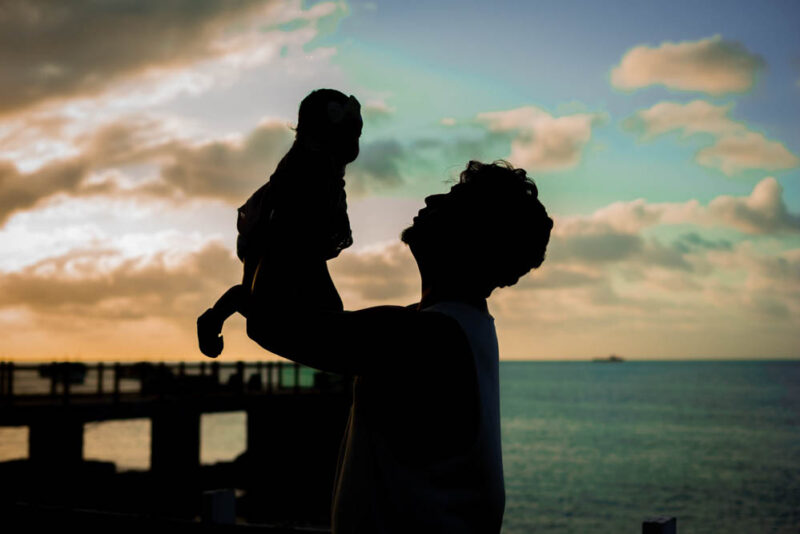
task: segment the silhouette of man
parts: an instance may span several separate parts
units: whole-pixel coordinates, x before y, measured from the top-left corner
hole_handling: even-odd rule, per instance
[[[354,375],[353,403],[339,458],[333,497],[332,521],[333,533],[436,532],[499,533],[506,499],[501,455],[497,340],[492,316],[488,313],[486,299],[495,288],[514,285],[519,278],[542,263],[553,223],[538,198],[537,188],[524,171],[501,161],[490,165],[471,161],[449,193],[429,196],[410,227],[404,230],[400,239],[409,246],[419,268],[422,289],[420,302],[410,306],[381,306],[352,311],[334,311],[304,307],[299,289],[315,273],[285,269],[283,261],[268,266],[255,282],[247,322],[248,335],[265,348],[287,358],[321,370]]]

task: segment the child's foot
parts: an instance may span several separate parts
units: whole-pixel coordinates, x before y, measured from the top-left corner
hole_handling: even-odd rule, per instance
[[[208,357],[215,358],[223,351],[223,338],[220,334],[222,326],[222,322],[214,309],[210,308],[197,318],[197,330],[199,346],[202,353]]]

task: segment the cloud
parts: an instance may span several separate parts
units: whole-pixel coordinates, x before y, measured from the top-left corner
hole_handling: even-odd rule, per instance
[[[686,91],[700,91],[715,95],[733,92],[743,92],[749,90],[754,84],[757,73],[765,67],[765,60],[760,56],[750,52],[739,42],[723,40],[719,35],[697,41],[686,41],[677,43],[665,42],[654,48],[644,45],[636,46],[624,55],[619,65],[611,70],[611,82],[615,87],[626,90],[632,90],[653,85],[659,84],[671,89]]]
[[[794,168],[800,164],[800,159],[792,153],[780,142],[766,139],[763,134],[755,132],[746,132],[740,135],[722,137],[714,145],[701,149],[697,155],[697,162],[704,166],[720,168],[725,175],[731,175],[752,169],[775,170]]]
[[[379,123],[384,121],[394,115],[396,110],[381,99],[367,101],[363,106],[361,110],[363,118],[366,122]]]
[[[5,3],[0,14],[0,62],[4,65],[0,79],[0,116],[22,112],[48,102],[61,102],[113,93],[112,105],[133,99],[145,104],[171,97],[181,92],[195,93],[206,89],[233,73],[262,64],[280,56],[282,46],[295,48],[308,42],[316,35],[319,21],[340,14],[343,5],[333,2],[322,2],[304,11],[299,1],[255,0],[228,2],[201,0],[179,0],[143,3],[132,0],[112,2],[55,2],[48,0],[16,0]]]
[[[363,195],[369,192],[385,190],[398,187],[404,183],[399,166],[402,160],[407,156],[406,149],[397,140],[387,139],[362,144],[358,158],[348,166],[345,178],[348,190],[357,196]]]
[[[658,103],[647,109],[640,110],[624,122],[625,128],[638,133],[643,137],[648,139],[677,130],[684,136],[701,133],[707,133],[719,135],[736,133],[747,130],[744,124],[732,120],[729,115],[732,105],[718,106],[703,100],[695,100],[685,104],[665,101]]]
[[[708,204],[708,214],[714,220],[729,224],[734,227],[749,233],[758,234],[782,232],[800,232],[800,215],[789,213],[783,199],[783,189],[774,177],[767,177],[757,184],[750,195],[746,197],[721,196],[714,199]]]
[[[728,116],[732,106],[717,106],[701,100],[697,100],[684,104],[669,102],[661,102],[649,108],[637,112],[623,123],[626,128],[637,133],[644,139],[649,139],[671,132],[678,132],[684,137],[699,134],[709,134],[715,139],[713,144],[700,150],[696,156],[696,161],[701,165],[720,169],[724,174],[731,175],[752,169],[773,170],[793,168],[800,164],[800,159],[789,151],[782,143],[768,139],[761,133],[749,130],[745,124],[733,120]]]
[[[4,224],[14,213],[35,208],[45,201],[59,195],[79,197],[102,195],[164,198],[176,201],[199,198],[220,200],[233,204],[240,204],[268,179],[293,142],[293,133],[285,122],[267,119],[243,137],[230,137],[201,142],[177,138],[154,117],[133,116],[109,123],[77,141],[77,155],[50,162],[32,173],[23,173],[9,161],[0,160],[0,225]],[[399,166],[407,154],[406,148],[394,139],[386,139],[363,144],[359,158],[348,167],[346,177],[348,191],[356,196],[398,187],[404,183]],[[123,170],[127,167],[146,164],[153,167],[151,179],[135,181],[125,180]]]
[[[605,277],[599,271],[588,269],[583,266],[568,266],[560,265],[554,266],[546,263],[532,274],[522,277],[515,287],[522,290],[534,289],[539,290],[558,290],[568,288],[576,288],[596,285],[605,281]]]
[[[580,263],[601,263],[622,261],[629,258],[642,251],[644,243],[641,237],[635,234],[610,231],[599,231],[591,233],[578,233],[570,235],[554,235],[548,247],[547,259],[554,262],[576,261]]]
[[[211,240],[194,250],[175,252],[163,250],[143,256],[129,257],[108,246],[78,249],[41,260],[11,272],[0,272],[0,309],[24,308],[38,315],[69,317],[108,321],[128,321],[155,317],[170,321],[181,322],[210,306],[223,291],[240,280],[242,266],[229,249],[216,240]],[[413,258],[405,245],[398,242],[380,248],[343,254],[330,265],[337,285],[350,307],[360,307],[382,302],[410,301],[418,297],[419,277]]]
[[[331,273],[343,297],[346,308],[351,309],[382,303],[415,302],[419,297],[419,277],[418,270],[411,254],[406,245],[399,242],[393,243],[369,250],[343,253],[331,264]]]
[[[33,208],[56,195],[87,196],[102,194],[155,196],[174,199],[189,198],[214,198],[233,203],[243,202],[256,188],[266,181],[291,143],[293,135],[285,123],[274,121],[265,121],[242,139],[217,140],[198,144],[172,137],[161,130],[158,120],[146,117],[130,117],[108,124],[78,142],[78,155],[52,162],[31,173],[22,173],[9,161],[0,161],[0,225],[16,212]],[[157,171],[156,179],[126,187],[113,180],[93,181],[102,172],[145,163],[156,165]]]
[[[702,226],[720,226],[733,228],[752,235],[800,232],[800,215],[789,212],[783,199],[783,189],[774,177],[766,177],[757,184],[748,196],[738,197],[725,195],[714,198],[705,207],[695,200],[679,203],[649,203],[642,199],[625,202],[617,202],[600,209],[587,216],[573,216],[558,219],[554,227],[555,233],[563,235],[578,235],[612,233],[635,234],[648,227],[659,225],[695,224]]]
[[[223,3],[202,1],[175,1],[162,3],[116,2],[70,2],[64,3],[41,0],[21,0],[5,4],[0,19],[0,62],[4,65],[0,90],[0,113],[20,110],[50,99],[96,94],[115,82],[157,68],[166,69],[226,53],[234,43],[223,40],[225,31],[270,8],[272,1]]]
[[[266,182],[280,160],[292,145],[293,135],[287,125],[276,121],[267,121],[249,133],[241,142],[220,140],[193,146],[177,143],[169,143],[155,153],[166,162],[160,175],[166,184],[186,196],[195,197],[217,198],[234,203],[242,202],[262,184]]]
[[[228,249],[216,242],[210,242],[193,253],[170,254],[164,251],[145,258],[125,258],[113,249],[74,250],[62,255],[45,259],[14,272],[0,273],[0,308],[24,307],[38,314],[80,317],[104,320],[130,320],[157,317],[179,320],[211,304],[221,289],[234,283],[240,277],[241,265]]]
[[[729,240],[719,239],[714,240],[705,238],[695,231],[680,235],[676,243],[677,249],[687,252],[691,250],[701,249],[710,250],[732,250],[732,244]]]
[[[584,149],[591,137],[592,128],[604,120],[602,114],[582,113],[556,117],[534,106],[526,106],[519,108],[503,111],[479,113],[477,117],[478,122],[484,124],[492,134],[512,135],[511,152],[508,158],[515,166],[523,167],[530,171],[539,170],[543,171],[568,169],[577,165]]]
[[[665,357],[702,355],[706,347],[721,347],[736,331],[757,337],[763,350],[781,351],[781,345],[765,345],[764,333],[792,329],[800,313],[800,249],[766,253],[746,241],[735,244],[705,236],[701,230],[681,234],[671,242],[647,238],[640,230],[664,219],[647,215],[636,224],[622,221],[623,208],[597,210],[591,217],[558,217],[545,265],[523,278],[516,287],[498,291],[489,302],[503,343],[503,356],[585,357],[610,352]],[[65,347],[84,359],[112,353],[131,358],[195,355],[194,318],[227,287],[239,279],[242,267],[228,248],[211,239],[184,251],[162,250],[130,258],[105,242],[44,259],[10,272],[0,272],[0,322],[7,334],[3,345],[8,354],[33,354],[63,358]],[[406,246],[396,242],[366,250],[348,250],[331,263],[331,271],[348,310],[383,304],[411,304],[418,298],[419,276],[413,259]],[[239,357],[262,358],[266,355],[245,336],[241,319],[226,325],[226,351]],[[628,218],[664,210],[640,205],[628,211]],[[736,355],[749,349],[734,343],[724,349]]]

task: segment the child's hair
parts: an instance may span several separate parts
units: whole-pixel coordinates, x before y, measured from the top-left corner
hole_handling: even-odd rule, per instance
[[[360,113],[360,104],[354,96],[348,96],[337,90],[324,88],[315,90],[305,97],[300,104],[296,132],[297,137],[308,135],[328,135],[333,134],[346,116]]]

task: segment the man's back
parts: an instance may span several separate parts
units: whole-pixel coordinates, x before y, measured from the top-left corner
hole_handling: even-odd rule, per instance
[[[499,532],[504,508],[504,491],[500,439],[498,367],[497,341],[492,316],[466,303],[440,302],[424,310],[449,315],[459,323],[465,341],[444,349],[470,355],[459,360],[466,372],[453,371],[454,384],[448,383],[446,374],[434,371],[429,377],[425,365],[409,353],[409,362],[419,363],[406,383],[393,377],[357,377],[354,389],[354,401],[341,452],[334,495],[332,524],[334,533],[379,532]],[[451,361],[446,356],[439,361]]]

